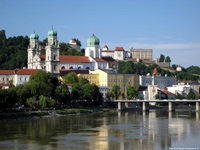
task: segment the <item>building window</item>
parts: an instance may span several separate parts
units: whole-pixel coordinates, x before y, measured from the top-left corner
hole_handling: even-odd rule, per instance
[[[65,66],[62,66],[61,69],[65,69]]]
[[[81,67],[78,67],[78,70],[81,70]]]
[[[54,60],[56,60],[56,56],[54,54]]]
[[[86,70],[89,70],[91,68],[87,67],[86,66]]]
[[[73,67],[71,65],[70,69],[73,70]]]

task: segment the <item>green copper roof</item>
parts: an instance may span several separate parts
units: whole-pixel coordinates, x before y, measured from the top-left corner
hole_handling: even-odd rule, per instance
[[[100,40],[93,34],[89,39],[88,37],[87,44],[88,47],[99,46],[100,42]]]
[[[32,39],[37,39],[38,41],[39,37],[38,34],[36,34],[35,32],[31,34],[29,38]]]
[[[55,30],[51,29],[52,30],[48,31],[48,37],[57,37],[57,32]]]

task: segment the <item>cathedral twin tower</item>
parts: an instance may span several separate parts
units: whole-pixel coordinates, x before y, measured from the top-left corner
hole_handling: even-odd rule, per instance
[[[48,31],[48,41],[45,47],[45,55],[41,55],[41,48],[39,45],[39,38],[38,34],[34,33],[30,35],[30,42],[27,52],[28,50],[28,69],[43,69],[47,71],[55,74],[59,74],[59,44],[57,38],[57,33],[56,31],[52,29],[53,30]]]

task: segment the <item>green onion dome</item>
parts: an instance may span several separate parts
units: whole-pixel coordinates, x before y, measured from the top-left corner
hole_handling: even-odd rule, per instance
[[[34,39],[33,40],[37,39],[38,41],[39,37],[38,34],[36,34],[35,32],[30,35],[30,39]]]
[[[87,44],[88,47],[99,46],[100,42],[100,40],[93,34],[89,39],[88,37]]]
[[[48,31],[48,37],[57,37],[57,32],[55,30],[51,29],[52,30]]]

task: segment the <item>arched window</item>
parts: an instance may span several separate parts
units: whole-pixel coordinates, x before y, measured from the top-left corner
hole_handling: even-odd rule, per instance
[[[65,66],[62,66],[61,69],[65,69]]]
[[[54,60],[56,60],[56,56],[54,54]]]
[[[43,69],[46,69],[46,66],[44,66]]]
[[[78,70],[81,70],[81,67],[78,67]]]
[[[70,69],[73,70],[73,67],[71,65]]]
[[[86,70],[89,70],[91,68],[87,67],[86,66]]]

